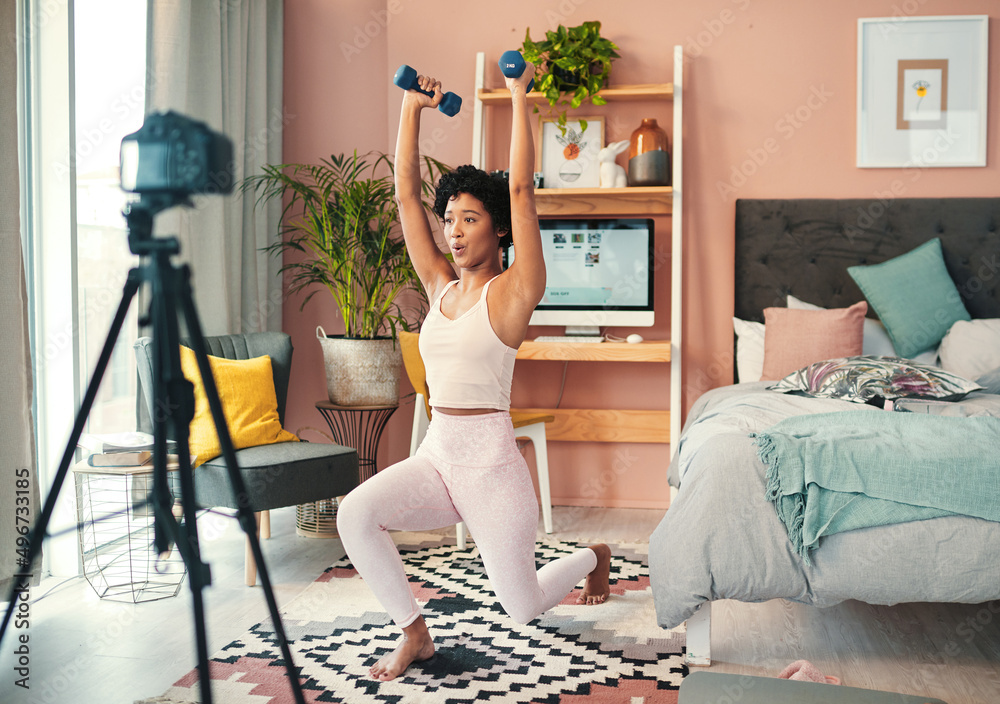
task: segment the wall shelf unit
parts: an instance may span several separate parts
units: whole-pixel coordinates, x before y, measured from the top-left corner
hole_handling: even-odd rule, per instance
[[[616,86],[603,89],[599,93],[610,103],[629,101],[672,101],[672,187],[649,187],[566,189],[535,189],[539,217],[574,217],[671,216],[671,340],[635,344],[619,343],[580,344],[525,341],[518,350],[518,360],[670,363],[670,410],[566,409],[533,409],[556,415],[556,420],[547,427],[547,437],[552,440],[578,441],[665,443],[679,436],[681,427],[682,245],[683,47],[674,46],[673,82]],[[510,92],[505,88],[485,89],[486,62],[484,52],[477,52],[476,63],[472,164],[484,169],[484,107],[510,105]],[[528,102],[537,103],[546,100],[541,93],[528,93]]]

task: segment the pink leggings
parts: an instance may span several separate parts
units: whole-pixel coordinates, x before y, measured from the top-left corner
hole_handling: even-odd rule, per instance
[[[528,468],[517,447],[509,414],[502,412],[477,415],[451,415],[436,413],[416,454],[384,470],[355,488],[340,504],[337,517],[338,531],[351,562],[398,626],[409,626],[420,614],[389,530],[419,531],[437,529],[464,521],[474,538],[492,586],[504,610],[519,623],[526,623],[557,604],[597,565],[596,555],[589,547],[550,562],[536,572],[534,552],[538,520],[538,505]]]

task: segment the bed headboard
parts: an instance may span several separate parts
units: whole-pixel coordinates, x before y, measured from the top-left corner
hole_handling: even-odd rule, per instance
[[[904,253],[933,238],[940,237],[947,268],[972,318],[1000,318],[1000,198],[900,198],[889,200],[863,199],[797,199],[737,200],[735,236],[735,316],[746,320],[763,321],[763,309],[772,306],[784,307],[787,294],[824,307],[846,307],[864,298],[847,271],[848,266],[879,263]]]

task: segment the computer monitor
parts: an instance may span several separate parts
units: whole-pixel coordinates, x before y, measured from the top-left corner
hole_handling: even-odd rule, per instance
[[[654,224],[652,219],[631,218],[577,219],[539,220],[547,277],[545,294],[530,318],[530,325],[566,325],[566,335],[597,335],[600,327],[648,327],[654,325]],[[514,262],[515,256],[513,246],[505,253],[505,262]]]

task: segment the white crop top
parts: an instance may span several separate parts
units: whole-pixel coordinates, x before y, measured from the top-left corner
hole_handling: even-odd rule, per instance
[[[480,300],[456,320],[449,319],[441,311],[442,298],[458,280],[450,282],[432,306],[422,325],[419,340],[419,350],[424,363],[431,405],[446,408],[489,408],[507,411],[510,407],[510,393],[514,364],[517,350],[506,345],[498,338],[490,323],[486,298],[491,279],[483,288]]]

